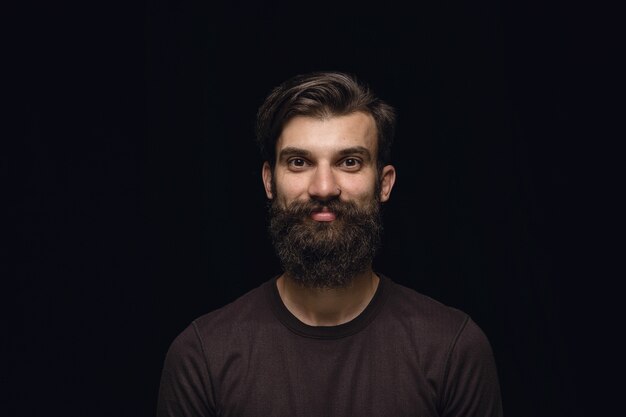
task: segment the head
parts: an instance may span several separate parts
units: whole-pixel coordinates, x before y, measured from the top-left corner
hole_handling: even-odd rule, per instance
[[[267,195],[271,202],[270,231],[279,257],[286,272],[297,282],[310,287],[343,287],[349,284],[353,276],[370,268],[379,241],[382,228],[380,220],[380,203],[388,201],[395,179],[395,168],[389,164],[395,117],[392,108],[377,98],[353,77],[340,73],[315,73],[294,77],[273,90],[259,110],[257,126],[257,136],[265,162],[263,166],[263,181]]]

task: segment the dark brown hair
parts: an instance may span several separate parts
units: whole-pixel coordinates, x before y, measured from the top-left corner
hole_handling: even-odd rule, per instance
[[[377,127],[378,143],[377,165],[380,169],[390,161],[396,116],[393,108],[375,96],[367,86],[361,83],[352,75],[339,72],[314,72],[293,77],[273,89],[259,109],[257,116],[256,135],[262,158],[274,167],[276,155],[275,148],[277,140],[285,124],[294,116],[305,116],[323,118],[346,115],[359,111],[369,114],[374,118]]]

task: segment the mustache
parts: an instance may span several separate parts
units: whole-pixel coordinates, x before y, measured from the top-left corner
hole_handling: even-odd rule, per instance
[[[279,211],[282,215],[294,218],[301,218],[306,216],[310,216],[313,212],[318,212],[325,208],[334,213],[338,218],[347,216],[349,217],[361,214],[367,211],[363,208],[358,207],[356,203],[352,201],[342,201],[338,199],[332,199],[334,200],[323,201],[309,200],[293,201],[283,208],[280,208],[273,204],[271,210],[274,214]]]

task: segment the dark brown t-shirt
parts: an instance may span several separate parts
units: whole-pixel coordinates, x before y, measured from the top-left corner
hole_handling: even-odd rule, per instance
[[[465,313],[442,304],[381,276],[379,287],[368,307],[355,319],[339,326],[323,327],[307,326],[291,314],[281,301],[274,278],[230,304],[197,319],[174,340],[165,360],[158,402],[158,417],[232,416],[245,417],[315,417],[326,416],[385,417],[418,416],[501,417],[502,411],[498,378],[490,345],[482,331]]]

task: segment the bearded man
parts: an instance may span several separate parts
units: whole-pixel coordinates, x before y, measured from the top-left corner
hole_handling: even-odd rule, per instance
[[[483,332],[466,314],[402,286],[371,268],[381,234],[380,205],[389,199],[397,175],[389,161],[395,122],[394,111],[351,75],[333,72],[298,75],[275,88],[258,110],[257,136],[264,162],[261,175],[270,206],[269,231],[284,272],[230,304],[193,321],[173,342],[166,358],[161,381],[157,413],[158,417],[223,416],[255,417],[332,416],[378,417],[421,416],[494,417],[502,415],[498,377],[490,345]]]

